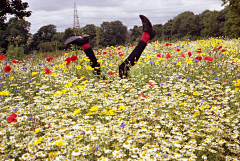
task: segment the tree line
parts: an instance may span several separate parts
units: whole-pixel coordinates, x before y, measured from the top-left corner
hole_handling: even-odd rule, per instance
[[[92,24],[87,25],[81,28],[69,28],[62,32],[57,32],[57,27],[52,24],[43,26],[33,35],[29,33],[31,24],[20,17],[16,16],[3,25],[6,28],[0,30],[0,52],[6,53],[9,47],[14,48],[14,46],[21,47],[26,55],[30,51],[50,51],[67,49],[70,47],[63,44],[70,36],[80,35],[85,33],[90,35],[90,43],[92,47],[101,47],[131,44],[136,44],[141,39],[142,31],[142,26],[135,25],[132,29],[128,30],[121,21],[103,22],[99,27]],[[238,38],[240,35],[240,9],[238,5],[239,2],[233,2],[220,11],[214,11],[206,10],[201,13],[196,15],[192,12],[188,11],[184,12],[169,20],[164,24],[157,24],[152,26],[156,31],[157,35],[152,41],[160,40],[161,41],[165,40],[169,41],[184,40],[193,40],[214,37],[228,36],[230,38]],[[227,4],[227,0],[223,0],[223,4]],[[31,13],[29,13],[24,16],[27,16]],[[25,8],[27,7],[25,3]]]

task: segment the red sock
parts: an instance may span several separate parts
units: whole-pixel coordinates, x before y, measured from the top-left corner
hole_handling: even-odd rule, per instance
[[[83,49],[84,50],[88,49],[89,47],[90,49],[90,45],[91,44],[87,43],[81,46]]]
[[[150,36],[149,33],[145,32],[143,32],[141,39],[142,41],[146,43],[150,40]]]

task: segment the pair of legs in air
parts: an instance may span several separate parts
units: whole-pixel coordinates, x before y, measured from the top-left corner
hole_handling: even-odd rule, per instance
[[[141,39],[138,44],[128,57],[119,67],[119,74],[120,78],[126,78],[128,75],[128,71],[130,70],[130,66],[133,66],[139,59],[143,51],[147,45],[147,42],[155,37],[156,33],[153,29],[152,26],[151,22],[148,19],[148,18],[142,15],[140,15],[140,18],[142,22],[143,28],[143,33]],[[96,57],[89,43],[89,35],[85,34],[81,36],[73,36],[67,39],[65,43],[65,45],[72,44],[77,44],[77,45],[82,47],[87,57],[88,56],[89,58],[91,63],[91,67],[95,69],[96,74],[100,76],[100,65],[97,61]]]

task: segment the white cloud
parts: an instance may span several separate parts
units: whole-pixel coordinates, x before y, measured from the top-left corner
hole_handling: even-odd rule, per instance
[[[119,20],[130,29],[135,25],[141,25],[141,22],[138,16],[141,14],[145,15],[151,20],[152,24],[164,24],[170,19],[185,11],[191,11],[195,13],[193,14],[198,14],[202,12],[207,9],[212,10],[220,10],[224,7],[221,7],[222,1],[218,0],[168,0],[170,1],[162,0],[100,0],[102,1],[96,0],[67,0],[43,0],[39,1],[33,0],[29,0],[29,10],[33,11],[32,15],[28,18],[25,19],[31,23],[31,33],[33,34],[37,32],[39,28],[45,25],[52,24],[56,25],[59,32],[64,32],[68,27],[73,27],[74,11],[74,2],[76,2],[80,25],[82,27],[88,24],[94,24],[99,27],[101,23],[105,21],[112,21]]]

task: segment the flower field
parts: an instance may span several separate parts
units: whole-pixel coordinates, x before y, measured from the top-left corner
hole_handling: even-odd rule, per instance
[[[212,38],[210,39],[187,42],[181,41],[173,43],[163,42],[149,43],[136,64],[131,70],[129,79],[119,79],[118,72],[118,67],[133,50],[134,46],[108,47],[95,52],[98,61],[101,65],[101,73],[108,79],[102,80],[93,75],[89,60],[82,51],[73,51],[61,56],[50,57],[34,56],[27,60],[6,60],[5,55],[0,55],[1,78],[0,85],[0,160],[52,160],[56,161],[75,160],[161,160],[240,160],[240,109],[239,105],[240,97],[239,93],[240,83],[240,41],[236,39],[228,40]]]

